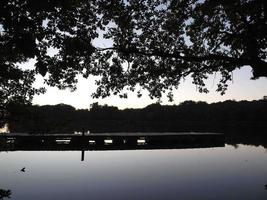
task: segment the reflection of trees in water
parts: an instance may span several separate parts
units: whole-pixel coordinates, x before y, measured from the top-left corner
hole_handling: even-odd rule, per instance
[[[228,144],[232,145],[236,148],[238,148],[238,144],[248,145],[257,146],[261,146],[265,148],[267,151],[267,137],[263,135],[264,136],[248,136],[236,135],[234,136],[227,136],[225,142]]]
[[[11,190],[0,189],[0,200],[4,200],[6,198],[11,198],[11,193],[12,195]]]

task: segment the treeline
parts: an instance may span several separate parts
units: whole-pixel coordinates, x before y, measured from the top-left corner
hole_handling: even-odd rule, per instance
[[[165,132],[188,131],[222,132],[229,133],[256,134],[263,135],[267,130],[267,100],[249,101],[235,101],[229,100],[223,102],[213,103],[209,104],[205,102],[186,101],[178,105],[168,105],[152,104],[142,109],[128,109],[120,110],[116,107],[98,105],[97,103],[92,104],[91,109],[76,109],[71,106],[63,104],[55,105],[35,106],[13,106],[10,110],[11,116],[9,124],[9,128],[13,132],[46,133],[72,133],[75,131],[106,132]]]

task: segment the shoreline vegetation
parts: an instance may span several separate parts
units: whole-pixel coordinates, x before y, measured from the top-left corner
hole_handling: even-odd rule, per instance
[[[76,131],[89,131],[94,133],[115,132],[208,132],[223,133],[231,135],[254,136],[265,136],[267,131],[267,100],[243,101],[237,101],[229,100],[223,102],[213,103],[209,104],[205,102],[186,101],[178,105],[167,105],[153,104],[141,109],[128,109],[120,110],[116,107],[105,105],[100,105],[97,103],[93,103],[90,109],[76,109],[72,106],[63,104],[39,106],[37,105],[23,105],[10,107],[10,118],[8,124],[10,132],[49,134],[62,133],[73,133]]]

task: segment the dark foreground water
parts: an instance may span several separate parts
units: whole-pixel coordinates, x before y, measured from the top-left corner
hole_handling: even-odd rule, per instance
[[[61,199],[68,200],[97,199],[102,200],[107,199],[122,200],[139,199],[137,200],[194,199],[251,199],[256,200],[267,199],[267,191],[265,187],[267,183],[267,150],[259,145],[259,147],[243,145],[234,146],[226,145],[225,147],[194,149],[156,150],[98,151],[86,151],[84,162],[80,162],[81,152],[77,151],[57,152],[35,151],[0,152],[0,189],[9,190],[11,193],[10,198],[16,200],[46,200]]]

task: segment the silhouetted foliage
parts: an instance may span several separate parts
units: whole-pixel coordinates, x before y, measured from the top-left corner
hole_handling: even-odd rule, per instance
[[[267,5],[265,0],[225,0],[221,1],[207,0],[202,1],[196,0],[151,0],[142,1],[130,0],[123,1],[119,0],[110,1],[102,0],[85,1],[79,0],[44,0],[40,1],[30,0],[5,0],[0,3],[0,102],[1,118],[9,102],[25,103],[30,101],[35,93],[44,92],[43,90],[33,88],[33,83],[37,74],[44,76],[46,83],[51,86],[56,86],[62,89],[68,87],[75,90],[78,73],[87,78],[90,75],[99,75],[103,77],[97,82],[98,88],[93,97],[105,97],[111,94],[117,94],[122,97],[126,97],[122,89],[134,90],[138,87],[149,91],[151,97],[161,97],[162,93],[178,87],[180,80],[190,75],[200,92],[208,92],[204,82],[208,75],[217,72],[221,73],[222,77],[218,85],[218,91],[224,93],[227,87],[227,81],[231,80],[231,72],[235,69],[248,65],[252,67],[253,78],[267,76],[266,55]],[[98,47],[94,39],[101,39],[103,34],[104,39],[112,40],[112,45],[105,48]],[[30,59],[35,59],[34,69],[24,69],[16,64],[26,62]],[[138,90],[136,95],[141,96],[142,92]],[[172,100],[172,92],[167,95]]]
[[[7,105],[10,103],[30,103],[34,95],[44,91],[43,87],[36,90],[33,86],[37,73],[45,77],[45,82],[51,86],[57,86],[61,89],[68,87],[75,90],[76,76],[84,70],[85,66],[89,65],[90,56],[94,50],[91,44],[91,40],[98,36],[96,32],[97,26],[96,17],[97,13],[94,7],[93,1],[89,1],[59,0],[52,1],[48,0],[37,1],[33,0],[6,0],[1,2],[0,7],[0,95],[0,100],[1,122],[6,118]],[[34,69],[25,69],[18,66],[18,63],[23,63],[29,61],[29,59],[35,59],[35,64]],[[51,51],[56,53],[52,55]]]
[[[27,106],[13,107],[12,114],[12,120],[10,120],[9,126],[12,132],[53,133],[70,133],[77,131],[89,130],[92,132],[133,132],[137,131],[144,132],[154,131],[159,132],[188,131],[202,131],[225,132],[238,132],[244,134],[247,132],[256,132],[252,134],[264,134],[267,130],[267,117],[266,113],[267,107],[267,100],[251,101],[242,101],[238,102],[229,100],[222,102],[209,104],[205,102],[186,101],[178,105],[169,106],[165,105],[155,104],[150,105],[142,109],[131,109],[119,110],[118,108],[105,105],[103,106],[96,103],[92,104],[91,109],[76,110],[70,106],[62,104],[53,106]]]
[[[0,189],[0,200],[4,200],[6,198],[12,198],[10,197],[12,193],[11,194],[11,190],[8,190]]]
[[[115,25],[108,28],[106,38],[112,39],[114,43],[112,48],[108,48],[104,51],[98,52],[99,56],[110,59],[100,59],[101,66],[106,66],[102,73],[103,77],[98,90],[97,96],[109,95],[110,91],[116,94],[122,87],[128,87],[131,91],[137,84],[149,91],[152,97],[160,97],[163,92],[179,85],[180,80],[186,76],[191,75],[200,92],[207,92],[204,81],[208,75],[218,71],[223,76],[218,85],[218,91],[224,93],[227,87],[227,81],[231,79],[231,72],[235,69],[247,65],[252,66],[254,78],[267,75],[266,52],[266,32],[267,6],[265,0],[246,0],[242,1],[236,0],[231,1],[195,0],[187,0],[173,1],[169,0],[155,1],[131,1],[113,1],[108,3],[103,1],[101,9],[103,13],[103,20],[112,21]],[[127,70],[122,66],[128,62]],[[170,100],[173,95],[169,94]]]

